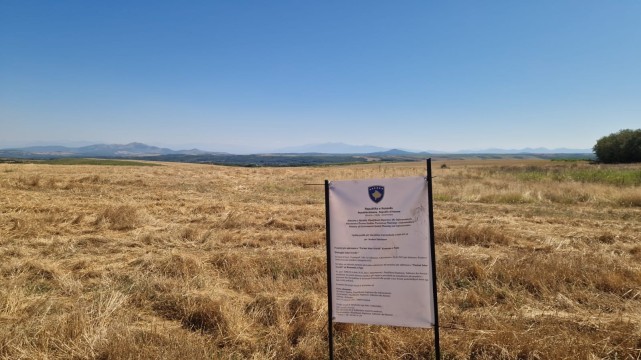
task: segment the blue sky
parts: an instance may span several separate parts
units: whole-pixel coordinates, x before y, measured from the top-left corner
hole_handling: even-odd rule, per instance
[[[0,148],[33,144],[127,143],[135,141],[178,148],[197,146],[206,150],[251,151],[314,143],[337,142],[426,150],[544,147],[591,148],[598,138],[623,128],[641,128],[641,1],[305,1],[44,1],[4,0],[0,4]]]

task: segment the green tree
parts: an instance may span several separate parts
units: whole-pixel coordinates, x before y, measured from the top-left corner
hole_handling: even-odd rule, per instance
[[[597,142],[592,149],[600,162],[607,163],[624,163],[641,162],[641,129],[635,130],[625,129],[601,138]]]

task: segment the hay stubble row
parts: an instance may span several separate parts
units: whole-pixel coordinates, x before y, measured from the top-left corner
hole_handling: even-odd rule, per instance
[[[244,168],[186,164],[166,164],[160,167],[74,166],[0,163],[0,358],[64,358],[317,359],[326,356],[326,298],[323,187],[304,185],[325,180],[425,175],[424,162],[305,168]],[[598,358],[637,359],[641,354],[641,186],[604,181],[580,181],[565,175],[594,165],[568,163],[488,161],[452,161],[443,169],[435,162],[435,207],[442,352],[451,359],[525,359]],[[423,359],[433,354],[431,330],[336,324],[336,350],[338,359]],[[637,168],[611,168],[615,171],[641,171]]]

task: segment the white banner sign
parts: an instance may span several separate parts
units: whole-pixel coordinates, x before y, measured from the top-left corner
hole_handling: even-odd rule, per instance
[[[334,322],[419,327],[432,327],[434,323],[434,312],[430,250],[428,189],[426,179],[422,177],[348,181],[332,181],[329,185],[330,252],[331,264],[332,316]]]

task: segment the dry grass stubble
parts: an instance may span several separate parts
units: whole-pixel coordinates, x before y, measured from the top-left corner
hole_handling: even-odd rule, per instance
[[[317,359],[325,357],[327,342],[323,188],[302,185],[328,180],[423,175],[424,162],[309,168],[242,168],[181,164],[147,167],[0,165],[0,321],[0,359],[63,358]],[[565,175],[592,171],[584,165],[498,161],[473,162],[448,160],[446,169],[435,163],[435,209],[442,350],[447,359],[557,359],[638,358],[641,354],[641,210],[638,205],[639,187],[598,182],[580,182]],[[424,359],[433,356],[432,330],[341,324],[335,324],[337,359]]]

